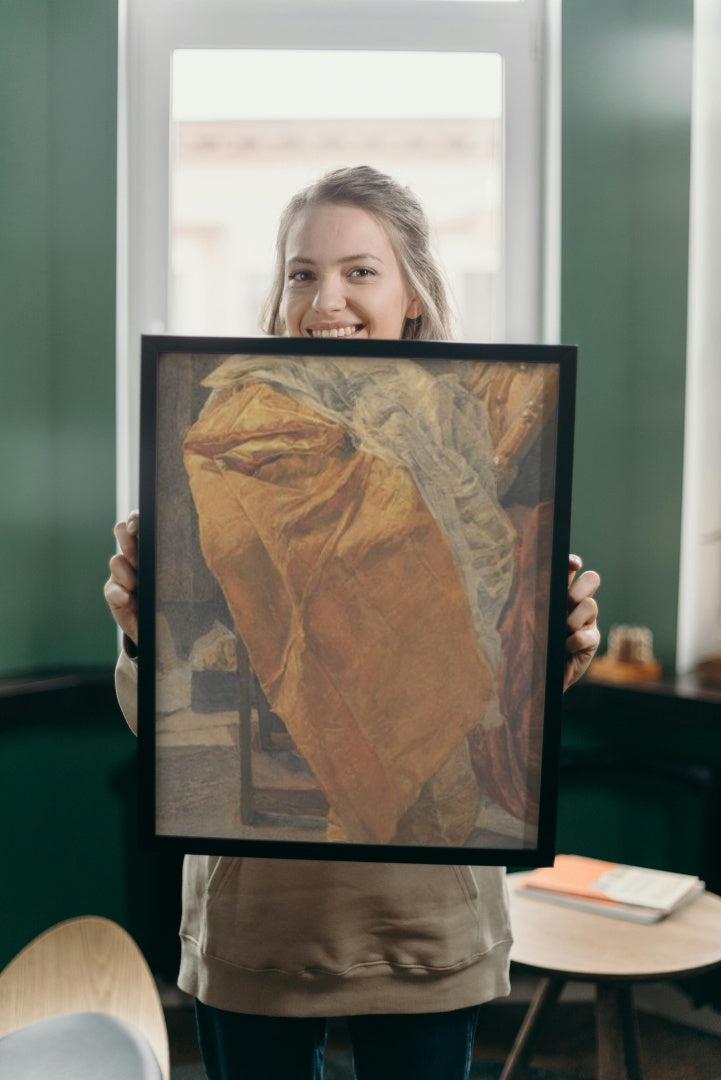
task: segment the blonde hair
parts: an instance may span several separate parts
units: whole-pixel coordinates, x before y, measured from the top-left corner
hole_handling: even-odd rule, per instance
[[[406,320],[400,337],[413,340],[447,340],[451,338],[451,313],[441,272],[431,252],[428,222],[421,204],[411,190],[370,166],[355,166],[332,171],[294,196],[281,214],[276,242],[276,258],[273,284],[264,308],[262,328],[267,334],[282,335],[287,331],[280,311],[284,292],[286,248],[288,234],[297,217],[308,208],[328,203],[358,207],[373,215],[386,229],[405,280],[420,302],[421,314],[416,318]]]

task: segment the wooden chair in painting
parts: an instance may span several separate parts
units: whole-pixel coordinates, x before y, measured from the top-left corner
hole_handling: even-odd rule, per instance
[[[263,783],[257,776],[257,764],[262,754],[272,755],[293,750],[295,745],[282,720],[271,710],[261,686],[249,663],[247,653],[239,638],[237,644],[237,666],[239,693],[240,820],[243,825],[257,824],[259,816],[268,815],[292,818],[300,816],[324,819],[328,809],[327,801],[317,787]],[[252,724],[255,710],[257,725]]]

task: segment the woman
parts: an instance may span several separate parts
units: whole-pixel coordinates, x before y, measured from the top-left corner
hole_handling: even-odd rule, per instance
[[[200,1046],[210,1080],[321,1077],[327,1016],[348,1016],[358,1080],[460,1080],[468,1075],[479,1004],[508,993],[508,959],[511,940],[502,868],[287,861],[186,856],[183,886],[182,954],[179,986],[196,997]],[[442,282],[429,251],[428,230],[422,209],[410,192],[371,168],[364,167],[334,172],[291,200],[280,223],[275,280],[268,307],[266,328],[270,333],[310,337],[449,338],[449,316]],[[118,695],[127,718],[133,723],[136,679],[132,657],[137,640],[136,581],[138,518],[135,513],[114,529],[121,551],[113,559],[104,594],[128,644],[118,663]],[[600,581],[593,571],[576,577],[581,561],[570,557],[566,687],[585,671],[599,643],[594,595]]]

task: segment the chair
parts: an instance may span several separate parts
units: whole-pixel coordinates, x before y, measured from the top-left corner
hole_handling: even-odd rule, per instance
[[[120,926],[104,917],[84,916],[59,923],[35,938],[0,972],[0,1075],[19,1080],[88,1080],[101,1076],[106,1080],[169,1080],[170,1070],[167,1031],[162,1006],[152,974],[135,942]]]
[[[239,728],[240,808],[240,822],[245,825],[254,824],[260,814],[310,815],[324,819],[328,810],[327,800],[315,786],[275,787],[263,787],[254,781],[252,760],[253,751],[251,714],[254,707],[257,711],[259,747],[260,751],[272,753],[277,747],[288,749],[294,746],[291,737],[281,719],[272,712],[258,680],[250,665],[247,653],[241,641],[236,639],[237,661]]]

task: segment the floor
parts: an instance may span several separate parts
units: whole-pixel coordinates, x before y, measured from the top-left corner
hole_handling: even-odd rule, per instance
[[[641,1012],[639,1022],[642,1062],[645,1080],[721,1080],[721,1037]],[[589,1000],[560,1002],[540,1036],[532,1063],[537,1067],[589,1077],[596,1076],[593,1002]],[[505,1060],[524,1016],[526,1005],[521,1001],[491,1003],[482,1010],[477,1037],[476,1056],[480,1059],[501,1062]],[[166,1009],[171,1049],[171,1065],[187,1065],[199,1060],[192,1007],[187,1004],[177,1004]],[[346,1040],[342,1022],[331,1027],[331,1040],[341,1044]]]
[[[721,1038],[694,1030],[644,1013],[639,1013],[639,1028],[642,1066],[647,1080],[721,1080]],[[596,1076],[594,1011],[592,1002],[560,1003],[540,1035],[533,1061],[535,1066],[591,1077]],[[500,1061],[505,1059],[525,1013],[525,1006],[517,1004],[497,1005],[488,1006],[483,1018],[486,1027],[479,1031],[477,1042],[479,1057]]]

